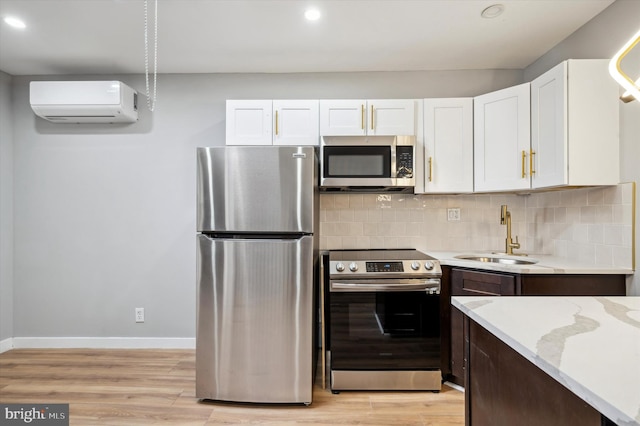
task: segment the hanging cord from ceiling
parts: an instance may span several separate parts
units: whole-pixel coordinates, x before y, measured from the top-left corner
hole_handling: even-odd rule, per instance
[[[148,109],[153,112],[156,104],[157,94],[157,57],[158,37],[157,33],[158,23],[158,2],[155,0],[154,21],[154,33],[153,76],[153,96],[150,92],[149,75],[148,28],[148,0],[144,0],[144,48],[146,92]]]

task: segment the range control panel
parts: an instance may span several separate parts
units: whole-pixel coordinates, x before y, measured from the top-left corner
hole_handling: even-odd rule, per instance
[[[438,260],[412,260],[383,262],[361,261],[346,261],[330,261],[330,275],[334,277],[337,276],[350,276],[354,277],[394,276],[399,277],[403,276],[408,278],[422,276],[440,276],[442,272]]]

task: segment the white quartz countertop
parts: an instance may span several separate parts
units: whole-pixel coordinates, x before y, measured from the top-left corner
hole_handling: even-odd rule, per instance
[[[495,254],[489,252],[467,251],[428,251],[427,249],[426,253],[439,260],[442,265],[471,268],[510,273],[529,274],[634,274],[633,269],[613,266],[606,266],[581,262],[555,256],[531,254],[527,256],[510,256]],[[535,261],[536,263],[528,265],[515,265],[460,259],[459,256],[466,256],[471,255],[490,257],[500,257],[519,260],[524,260]]]
[[[453,305],[611,420],[620,425],[640,425],[640,297],[468,297],[452,297]]]

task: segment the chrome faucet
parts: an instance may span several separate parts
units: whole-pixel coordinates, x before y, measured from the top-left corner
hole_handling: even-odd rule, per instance
[[[507,233],[505,245],[505,253],[508,255],[514,255],[513,249],[519,249],[520,245],[517,235],[515,244],[512,239],[511,214],[508,210],[506,205],[501,205],[501,212],[500,225],[507,225]]]

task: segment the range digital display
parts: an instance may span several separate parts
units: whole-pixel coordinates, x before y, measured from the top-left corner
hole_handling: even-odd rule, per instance
[[[403,266],[403,262],[366,262],[366,272],[404,272]]]

